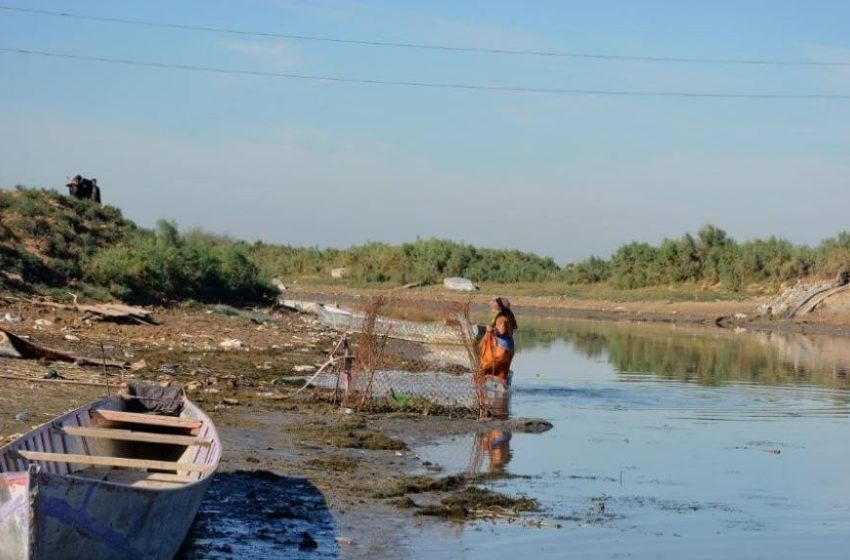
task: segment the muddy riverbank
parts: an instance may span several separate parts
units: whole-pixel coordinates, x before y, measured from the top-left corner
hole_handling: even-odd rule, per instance
[[[412,451],[418,446],[454,434],[473,434],[492,429],[495,424],[431,414],[429,410],[356,413],[311,397],[308,390],[293,398],[284,398],[303,384],[304,377],[321,365],[339,336],[308,316],[266,309],[265,317],[251,318],[214,313],[208,307],[184,307],[155,309],[156,325],[120,324],[83,319],[79,312],[8,301],[0,316],[10,318],[0,326],[34,343],[79,355],[144,365],[135,371],[110,370],[108,377],[99,367],[83,367],[74,364],[0,358],[0,445],[60,414],[116,390],[120,384],[135,379],[182,383],[191,397],[211,415],[219,430],[225,451],[220,470],[184,552],[183,558],[226,558],[238,556],[389,558],[405,530],[466,516],[487,516],[488,503],[498,503],[501,512],[509,502],[493,501],[493,496],[468,493],[482,481],[475,477],[446,477],[439,467],[422,460]],[[57,382],[42,379],[50,369],[62,378]],[[437,516],[417,515],[426,510]]]
[[[204,305],[154,309],[157,325],[123,324],[84,320],[79,313],[9,300],[2,307],[0,316],[11,318],[1,326],[29,340],[76,354],[144,364],[139,370],[109,374],[112,384],[137,378],[161,382],[178,381],[218,424],[225,451],[221,469],[184,550],[183,559],[246,557],[375,558],[400,557],[410,534],[473,518],[555,525],[560,522],[547,513],[526,512],[514,517],[516,509],[536,509],[520,492],[506,491],[509,501],[470,489],[497,486],[514,475],[496,468],[484,475],[462,475],[420,455],[418,450],[440,440],[482,441],[480,435],[499,431],[499,426],[472,418],[451,418],[422,411],[351,413],[303,393],[297,398],[284,398],[323,362],[339,336],[308,316],[268,308],[260,318],[221,314]],[[0,358],[0,443],[106,393],[106,378],[100,368]],[[845,335],[849,332],[841,324],[746,320],[754,302],[634,303],[561,303],[548,307],[545,298],[512,298],[519,316],[530,320],[578,318],[652,322],[660,330],[663,323],[706,324],[713,333],[719,316],[732,317],[721,332],[730,334],[737,328],[783,332],[819,331]],[[294,297],[357,302],[352,294],[294,292]],[[84,384],[38,381],[52,366],[65,380]],[[578,511],[581,525],[597,513],[592,507]],[[477,446],[464,452],[473,456],[481,451]],[[473,299],[482,311],[484,296]]]

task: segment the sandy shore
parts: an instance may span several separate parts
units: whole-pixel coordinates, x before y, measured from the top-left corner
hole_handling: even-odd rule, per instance
[[[729,328],[745,327],[752,330],[826,334],[838,336],[850,336],[850,292],[839,294],[831,298],[811,313],[791,320],[779,320],[759,315],[759,307],[768,302],[772,296],[751,297],[739,300],[685,301],[662,300],[642,301],[617,301],[550,296],[516,295],[505,289],[502,294],[509,297],[518,317],[537,317],[681,324],[698,324]],[[487,304],[494,296],[483,293],[464,294],[451,292],[437,286],[405,290],[357,289],[334,286],[310,286],[287,291],[282,297],[348,305],[357,305],[369,298],[380,296],[405,302],[416,302],[424,307],[441,305],[445,302],[470,303],[472,310],[482,314],[488,313]]]

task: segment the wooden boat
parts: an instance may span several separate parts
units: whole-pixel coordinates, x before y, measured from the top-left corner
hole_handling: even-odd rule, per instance
[[[184,398],[179,417],[128,411],[134,408],[133,397],[114,396],[88,404],[39,427],[0,449],[0,560],[123,559],[173,559],[188,532],[220,459],[221,445],[214,424],[197,406]]]

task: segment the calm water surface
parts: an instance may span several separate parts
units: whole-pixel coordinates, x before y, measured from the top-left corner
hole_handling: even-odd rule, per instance
[[[420,455],[451,470],[500,470],[533,478],[503,480],[494,486],[502,491],[537,497],[545,511],[533,517],[547,522],[548,528],[485,522],[412,532],[406,555],[412,558],[509,558],[532,554],[536,560],[555,558],[850,558],[850,381],[850,340],[690,328],[577,321],[524,324],[519,333],[511,416],[537,416],[553,421],[555,428],[546,434],[491,434],[489,446],[477,436],[457,437],[417,450]]]

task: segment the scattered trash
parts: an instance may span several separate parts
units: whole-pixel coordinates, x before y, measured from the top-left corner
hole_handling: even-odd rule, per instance
[[[2,318],[4,322],[11,323],[18,323],[22,321],[22,318],[19,316],[13,316],[9,313],[6,313]]]
[[[50,321],[45,319],[36,319],[33,323],[37,326],[43,327],[47,326],[51,326],[54,324]]]
[[[32,417],[31,413],[25,412],[20,412],[15,415],[15,420],[19,422],[28,422]]]
[[[80,311],[84,313],[83,320],[92,319],[96,319],[104,321],[127,322],[134,322],[149,325],[155,325],[151,311],[140,307],[129,306],[122,304],[111,304],[85,305],[76,303],[76,295],[75,298],[75,303],[71,305],[39,301],[27,301],[31,304],[50,307],[59,309]]]
[[[316,370],[316,367],[312,365],[297,365],[293,367],[293,371],[298,373],[311,372]]]
[[[781,450],[778,448],[773,448],[769,450],[769,451],[774,454],[781,454]]]
[[[74,342],[76,341],[80,341],[80,339],[78,336],[70,334],[65,334],[64,337],[65,340]]]
[[[349,537],[345,537],[339,536],[334,539],[338,544],[345,545],[352,545],[354,544],[354,540]]]
[[[237,339],[224,339],[219,345],[222,349],[227,350],[234,350],[247,349],[247,345],[243,342]]]
[[[240,404],[240,400],[233,398],[223,398],[222,401],[225,404],[235,406]]]
[[[42,379],[66,379],[54,368],[49,368],[42,377]]]
[[[340,268],[335,268],[331,270],[331,277],[335,279],[341,279],[345,277],[347,275],[348,271],[345,267],[338,267]]]

